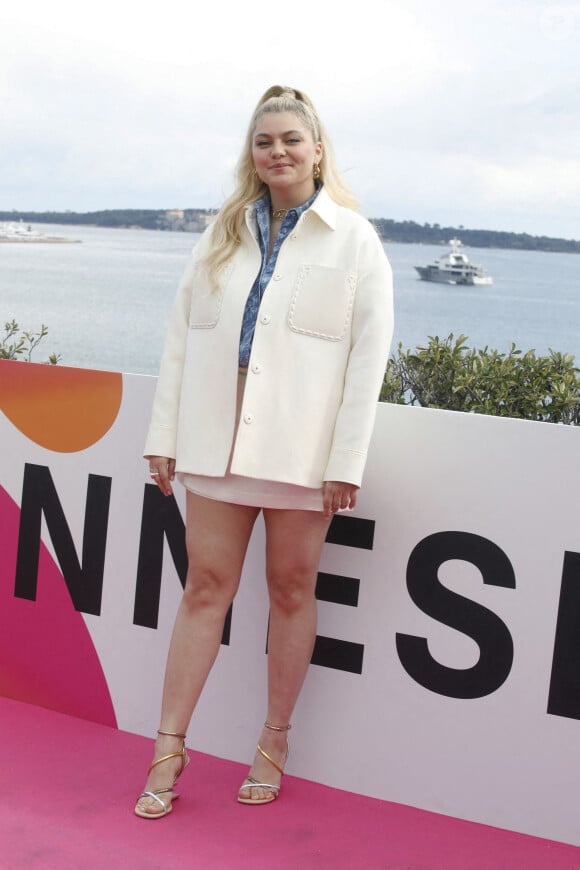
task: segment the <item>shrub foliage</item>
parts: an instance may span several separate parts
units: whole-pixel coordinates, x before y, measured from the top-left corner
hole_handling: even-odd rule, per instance
[[[32,354],[40,342],[45,338],[48,333],[48,328],[43,324],[39,332],[33,332],[21,330],[17,322],[14,320],[5,323],[4,330],[4,334],[0,336],[0,359],[14,359],[24,361],[31,361]],[[58,363],[60,356],[52,353],[45,362],[48,364],[54,365]]]
[[[469,348],[467,336],[450,334],[447,338],[430,337],[427,345],[405,350],[400,342],[396,353],[389,360],[382,387],[380,400],[387,402],[550,422],[577,425],[580,421],[580,369],[576,368],[573,356],[550,350],[548,356],[537,356],[533,349],[522,353],[513,342],[507,354],[494,350]]]

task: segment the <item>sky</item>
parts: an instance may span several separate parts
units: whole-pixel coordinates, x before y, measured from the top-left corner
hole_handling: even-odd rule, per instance
[[[67,0],[29,0],[5,5],[0,13],[0,209],[88,211],[111,208],[217,208],[232,190],[235,167],[251,114],[261,94],[272,84],[287,84],[307,91],[331,136],[339,166],[367,216],[580,239],[580,1],[518,0],[361,0],[347,4],[295,0],[285,3],[165,0],[154,4],[122,0],[86,4]]]

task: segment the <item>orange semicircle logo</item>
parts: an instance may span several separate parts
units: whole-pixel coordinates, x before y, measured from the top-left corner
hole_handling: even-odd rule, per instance
[[[44,448],[57,452],[67,453],[81,451],[99,441],[112,426],[119,412],[122,396],[122,373],[99,371],[8,360],[0,360],[0,408],[9,420],[28,438]]]

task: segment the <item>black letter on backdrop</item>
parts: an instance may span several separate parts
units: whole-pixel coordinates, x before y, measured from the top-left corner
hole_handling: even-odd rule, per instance
[[[358,674],[362,674],[363,667],[364,645],[340,639],[317,635],[311,663],[321,666]],[[327,543],[362,549],[372,550],[374,542],[375,521],[343,514],[335,515],[330,525],[326,538]],[[358,606],[358,599],[360,582],[358,578],[353,578],[319,572],[317,578],[316,595],[317,599],[347,606]]]
[[[162,494],[156,485],[145,484],[137,573],[133,624],[155,629],[158,625],[164,542],[166,537],[181,586],[185,587],[188,563],[185,539],[185,525],[174,497],[167,497]],[[231,606],[227,612],[221,643],[229,645],[232,613]]]
[[[547,713],[580,720],[580,553],[565,552],[558,614],[556,630]]]
[[[498,616],[488,609],[446,588],[439,582],[437,574],[439,567],[448,560],[455,559],[471,562],[482,572],[483,583],[508,588],[515,588],[515,577],[510,561],[504,552],[488,539],[469,533],[449,531],[434,534],[422,540],[411,553],[407,569],[407,585],[411,598],[421,610],[443,624],[456,629],[471,637],[480,647],[480,658],[475,666],[464,669],[456,669],[441,665],[430,655],[427,639],[399,633],[396,637],[397,650],[403,667],[414,680],[431,691],[454,698],[476,698],[490,694],[501,686],[509,674],[513,660],[513,642],[508,629]]]
[[[362,673],[364,648],[362,644],[350,642],[340,639],[317,635],[311,663],[317,665],[360,674]],[[319,572],[317,576],[316,593],[316,600],[354,607],[358,606],[360,579]]]
[[[174,496],[167,497],[162,494],[156,485],[145,484],[142,520],[139,550],[134,613],[134,624],[157,629],[160,596],[164,541],[166,536],[177,573],[182,586],[185,586],[187,567],[187,557],[185,541],[185,526]]]
[[[26,464],[24,474],[15,581],[15,597],[36,601],[42,514],[45,518],[51,540],[75,610],[95,615],[100,614],[111,483],[111,478],[95,475],[88,475],[81,567],[59,498],[48,467]]]

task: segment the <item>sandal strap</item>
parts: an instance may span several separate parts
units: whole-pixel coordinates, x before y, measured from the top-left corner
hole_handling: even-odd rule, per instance
[[[141,794],[140,797],[147,796],[151,796],[155,797],[161,794],[168,793],[173,793],[173,787],[167,787],[149,791],[146,791]]]
[[[168,807],[162,799],[158,795],[172,791],[169,789],[160,789],[155,791],[145,791],[139,796],[138,800],[145,797],[150,798],[158,802],[163,808],[164,814],[167,814],[168,810]]]
[[[263,726],[267,729],[278,732],[285,732],[291,730],[291,723],[284,726],[277,726],[273,725],[266,721]]]
[[[280,786],[267,783],[258,782],[251,777],[246,777],[246,781],[244,782],[240,788],[240,791],[247,788],[249,789],[258,787],[267,789],[271,790],[274,794],[278,794],[280,790]]]
[[[188,762],[184,759],[188,758],[184,746],[181,751],[171,753],[160,758],[154,761],[151,765],[148,772],[149,774],[153,769],[153,768],[161,763],[174,758],[181,758],[181,768],[177,774],[174,781],[179,777],[185,768]]]
[[[187,735],[185,734],[178,733],[174,732],[170,732],[159,729],[156,734],[158,734],[166,736],[172,736],[180,738],[184,740],[185,740]]]
[[[258,752],[269,762],[270,762],[281,775],[284,773],[283,767],[281,766],[258,744],[257,747]]]

